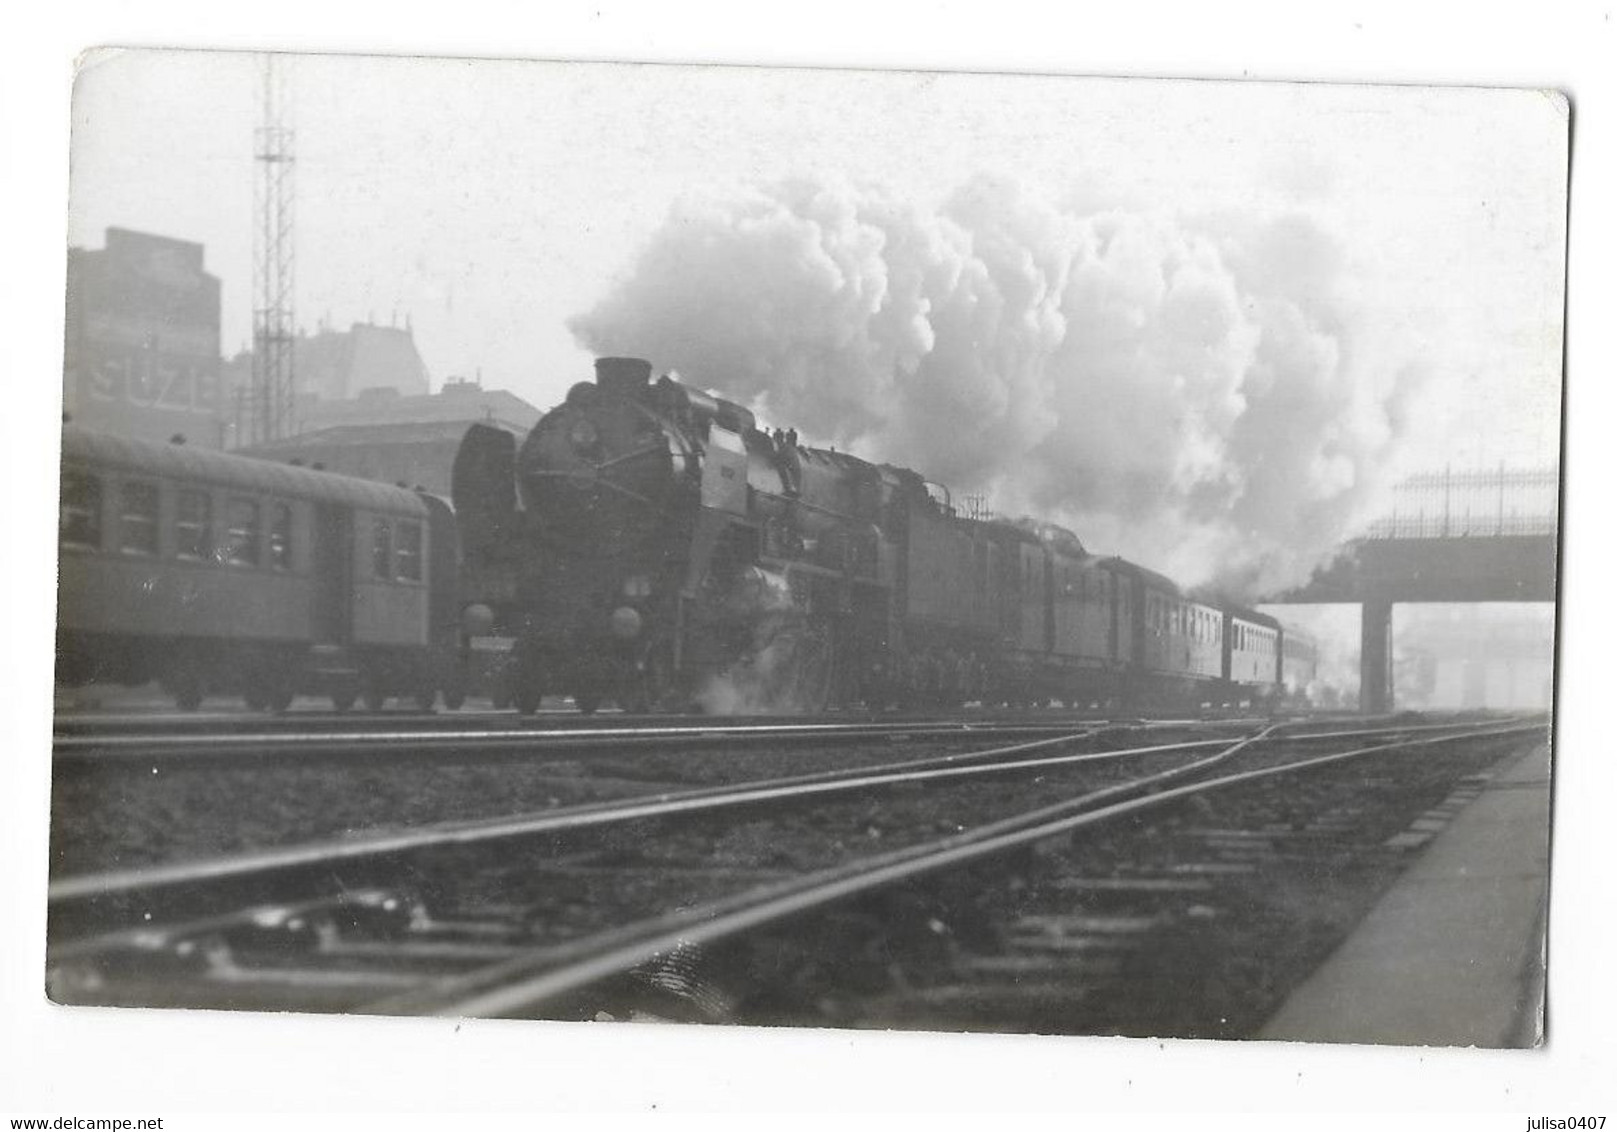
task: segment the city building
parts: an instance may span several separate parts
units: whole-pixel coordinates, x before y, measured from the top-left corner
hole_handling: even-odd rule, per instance
[[[454,456],[470,424],[493,424],[524,436],[541,415],[539,409],[506,390],[486,390],[476,381],[451,379],[438,394],[407,396],[390,389],[371,389],[350,400],[311,402],[303,415],[305,430],[278,442],[242,449],[247,454],[425,490],[444,496],[450,493]]]
[[[293,432],[300,433],[317,426],[324,407],[379,390],[405,396],[423,396],[430,392],[430,376],[407,321],[403,327],[356,322],[343,332],[321,323],[314,333],[300,333],[293,339],[293,369],[296,386],[293,405]],[[251,434],[253,359],[251,350],[243,350],[225,364],[223,409],[232,436],[246,440]]]
[[[224,441],[220,386],[221,281],[204,270],[204,248],[198,243],[114,227],[106,229],[103,249],[70,248],[68,258],[63,410],[74,422],[95,429],[161,442],[182,435],[188,443],[218,448]]]

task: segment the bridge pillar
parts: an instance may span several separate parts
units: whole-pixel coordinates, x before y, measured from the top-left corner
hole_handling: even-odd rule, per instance
[[[1361,606],[1361,665],[1360,710],[1369,714],[1382,714],[1392,711],[1394,702],[1392,676],[1392,636],[1391,629],[1392,601],[1378,599],[1365,601]]]

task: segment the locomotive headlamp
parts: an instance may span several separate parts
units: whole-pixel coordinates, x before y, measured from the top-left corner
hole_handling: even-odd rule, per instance
[[[569,432],[569,441],[574,449],[580,451],[586,451],[595,448],[599,441],[599,434],[592,422],[586,419],[581,419],[573,424]]]
[[[642,620],[639,612],[628,606],[621,606],[613,611],[609,618],[609,627],[612,634],[622,640],[632,640],[641,632]]]
[[[467,636],[472,637],[489,635],[494,623],[494,615],[490,606],[480,603],[473,603],[464,608],[462,618],[462,625]]]
[[[642,575],[635,575],[627,579],[622,587],[625,597],[636,600],[643,599],[650,596],[652,589],[652,584],[649,577]]]

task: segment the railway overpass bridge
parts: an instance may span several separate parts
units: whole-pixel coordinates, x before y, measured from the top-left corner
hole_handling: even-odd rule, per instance
[[[1558,470],[1500,469],[1481,472],[1444,472],[1413,477],[1395,488],[1395,511],[1348,544],[1303,586],[1269,598],[1264,604],[1358,604],[1361,608],[1361,709],[1372,714],[1393,708],[1392,609],[1398,603],[1555,602],[1556,596],[1558,536]]]

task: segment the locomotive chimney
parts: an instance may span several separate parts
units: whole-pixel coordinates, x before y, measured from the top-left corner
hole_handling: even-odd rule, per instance
[[[637,400],[649,384],[652,368],[649,361],[637,358],[608,357],[596,359],[595,364],[597,384],[604,394]]]

